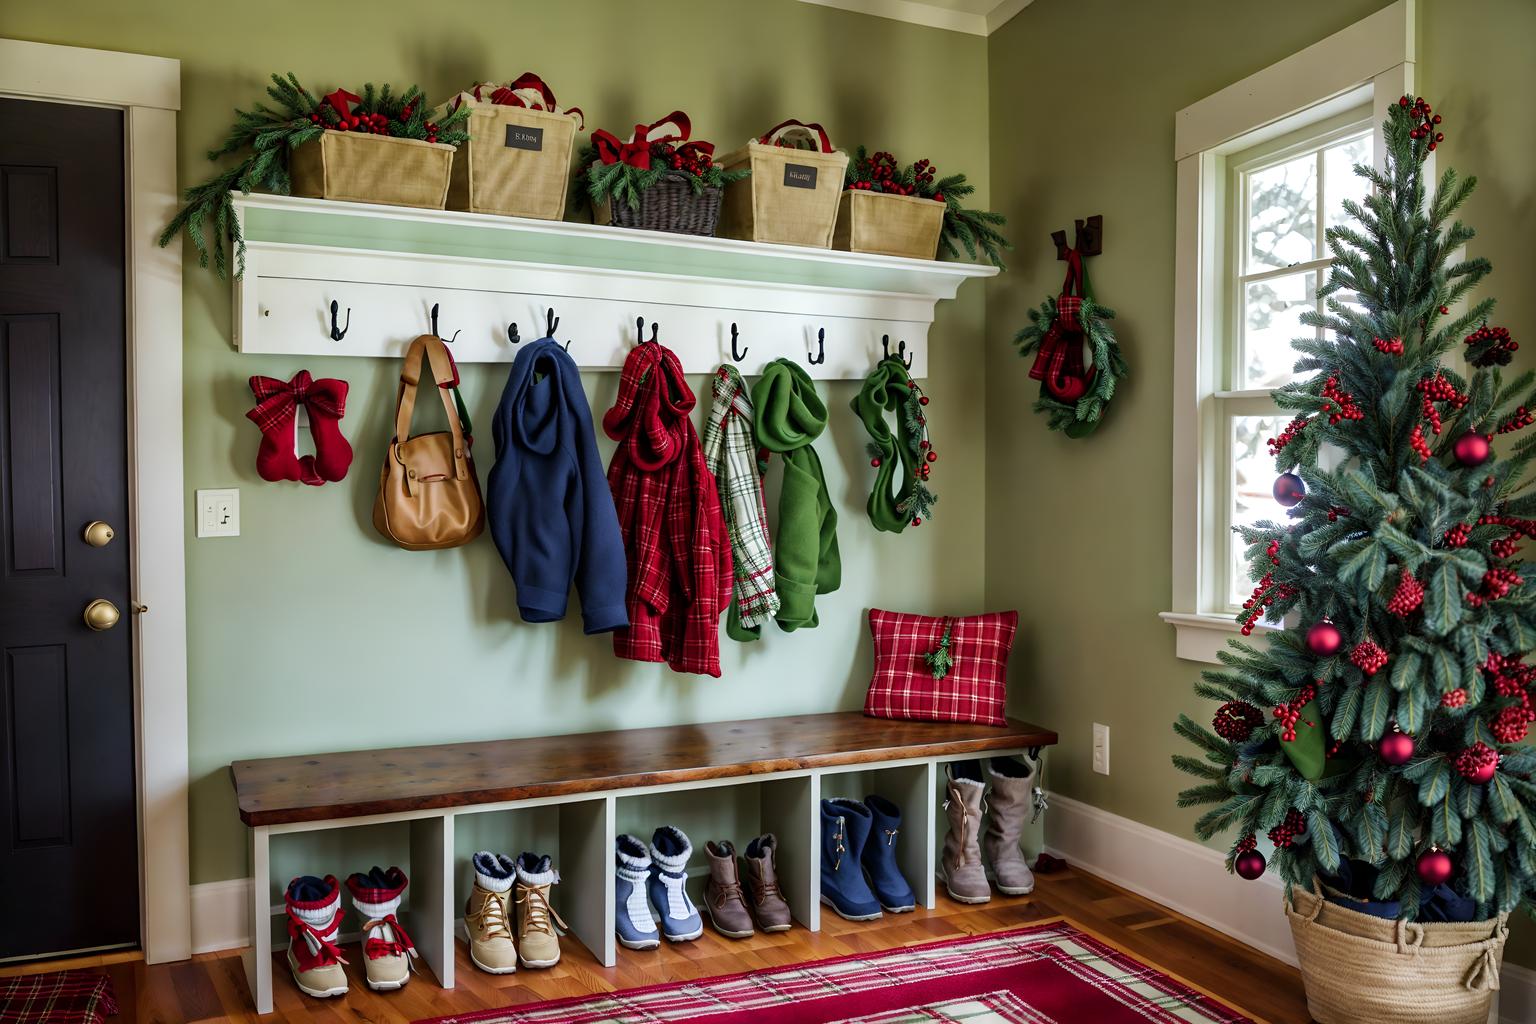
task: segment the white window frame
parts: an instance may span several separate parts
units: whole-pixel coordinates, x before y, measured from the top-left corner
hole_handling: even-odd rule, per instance
[[[1217,466],[1216,455],[1227,450],[1217,409],[1219,392],[1230,403],[1235,393],[1221,392],[1225,296],[1233,278],[1226,270],[1229,218],[1224,215],[1228,157],[1366,105],[1373,111],[1373,160],[1381,169],[1385,148],[1379,123],[1388,103],[1414,91],[1415,0],[1398,0],[1369,17],[1178,112],[1175,127],[1176,192],[1173,459],[1172,610],[1159,616],[1175,628],[1177,657],[1211,663],[1240,628],[1226,609],[1226,543],[1216,535],[1228,518],[1218,502],[1225,499],[1230,466]]]

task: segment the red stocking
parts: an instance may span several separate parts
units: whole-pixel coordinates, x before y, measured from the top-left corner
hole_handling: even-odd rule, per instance
[[[344,405],[348,387],[345,381],[328,378],[314,381],[307,370],[301,370],[288,382],[261,376],[252,376],[248,383],[259,404],[246,414],[262,431],[263,437],[256,459],[259,476],[270,481],[296,481],[315,486],[344,478],[352,458],[352,449],[340,431],[339,422],[344,414]],[[309,416],[317,454],[300,458],[295,453],[296,409],[303,403]]]

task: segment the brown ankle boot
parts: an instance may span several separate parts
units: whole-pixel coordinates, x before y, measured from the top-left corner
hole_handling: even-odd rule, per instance
[[[983,785],[978,764],[974,762],[954,762],[947,767],[945,810],[949,825],[942,849],[941,865],[947,893],[956,901],[968,904],[986,903],[990,900],[991,892],[982,863],[978,840],[983,810]]]
[[[753,935],[752,918],[743,895],[737,868],[735,848],[728,840],[706,843],[706,851],[710,869],[710,876],[705,888],[706,909],[716,930],[726,937],[747,938]]]
[[[1021,833],[1030,816],[1033,800],[1034,765],[1027,761],[999,757],[990,759],[987,772],[991,786],[988,802],[988,818],[983,844],[984,853],[993,870],[994,882],[998,891],[1006,895],[1024,895],[1033,891],[1035,880],[1020,845]]]
[[[777,843],[774,834],[764,834],[751,841],[746,849],[742,862],[749,895],[749,907],[757,927],[765,932],[785,931],[791,928],[791,911],[780,890],[777,880],[775,859]]]

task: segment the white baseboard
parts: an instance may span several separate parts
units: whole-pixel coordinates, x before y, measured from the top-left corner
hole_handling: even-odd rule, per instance
[[[243,948],[251,944],[250,895],[252,882],[250,877],[191,885],[192,953],[203,953],[235,948]]]
[[[1278,877],[1268,873],[1253,883],[1226,873],[1222,852],[1072,799],[1052,794],[1046,820],[1046,849],[1074,866],[1170,908],[1291,965],[1297,962],[1290,930],[1281,908],[1283,887]],[[1529,1024],[1536,1019],[1536,971],[1506,963],[1502,969],[1498,1008],[1502,1024]]]

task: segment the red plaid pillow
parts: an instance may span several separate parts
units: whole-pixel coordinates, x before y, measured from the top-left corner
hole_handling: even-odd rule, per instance
[[[874,673],[866,697],[865,714],[874,717],[927,721],[960,721],[1005,726],[1006,668],[1019,617],[1015,611],[960,617],[936,617],[872,609],[868,615],[875,653]],[[935,662],[942,664],[941,647],[947,650],[948,667],[937,680]],[[948,632],[947,649],[943,642]]]

